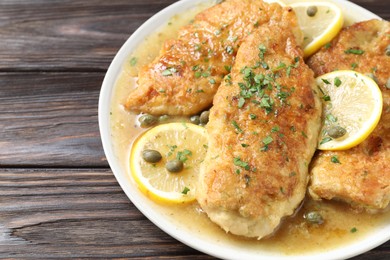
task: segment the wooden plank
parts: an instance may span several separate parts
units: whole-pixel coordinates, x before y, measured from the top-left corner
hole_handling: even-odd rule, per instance
[[[147,19],[165,7],[175,2],[174,0],[118,0],[108,1],[98,0],[84,1],[80,0],[52,1],[46,0],[26,1],[0,0],[0,71],[32,70],[57,71],[81,70],[88,71],[105,71],[117,51],[132,33]],[[384,8],[380,1],[361,0],[352,1],[389,20],[390,16],[388,8]]]
[[[150,0],[146,1],[140,0],[115,0],[111,1],[95,0],[86,1],[80,0],[48,0],[26,1],[0,0],[0,71],[27,70],[94,70],[105,71],[113,57],[120,47],[135,30],[146,20],[154,14],[175,1],[171,0]]]
[[[40,166],[71,167],[108,166],[101,144],[97,117],[98,99],[100,88],[104,75],[103,73],[0,73],[0,166]]]
[[[0,169],[0,258],[7,257],[19,258],[24,257],[44,258],[63,257],[104,257],[131,257],[137,259],[213,259],[186,246],[167,235],[148,220],[137,210],[124,194],[110,171],[105,169]],[[384,259],[389,256],[390,242],[354,259],[371,259],[375,256]]]
[[[37,259],[57,257],[138,257],[144,259],[152,258],[157,259],[212,259],[207,256],[180,243],[163,232],[143,216],[133,205],[124,194],[110,171],[103,169],[0,169],[0,258],[8,257],[33,257]]]

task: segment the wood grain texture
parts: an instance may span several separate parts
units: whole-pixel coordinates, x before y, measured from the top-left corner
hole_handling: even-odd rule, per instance
[[[27,258],[97,258],[166,259],[214,259],[175,240],[155,226],[138,211],[122,191],[109,168],[101,146],[97,120],[97,107],[100,88],[106,69],[120,47],[135,30],[152,15],[176,1],[166,0],[0,0],[0,258],[16,259]],[[353,2],[377,14],[386,20],[390,19],[388,0],[354,0]],[[353,259],[355,260],[390,259],[390,241]]]
[[[19,258],[24,257],[45,258],[60,257],[133,257],[169,259],[178,259],[184,256],[193,259],[210,259],[196,251],[178,242],[159,229],[142,215],[133,205],[124,194],[109,169],[10,169],[0,169],[0,258],[11,257]]]
[[[21,70],[84,70],[89,71],[94,70],[105,71],[115,54],[128,37],[146,20],[157,12],[175,1],[141,0],[113,0],[109,1],[97,0],[67,0],[63,1],[59,0],[50,1],[44,0],[24,1],[0,0],[0,71]]]
[[[86,167],[108,167],[101,145],[97,117],[99,91],[104,75],[103,73],[0,73],[0,161],[0,166],[27,166]]]
[[[60,70],[105,71],[117,51],[132,33],[145,21],[160,10],[177,1],[171,0],[114,0],[110,1],[96,0],[84,1],[80,0],[52,1],[45,0],[23,1],[0,0],[0,71],[33,70],[56,71]],[[386,19],[390,19],[390,14],[380,1],[366,0],[354,0],[354,2]]]

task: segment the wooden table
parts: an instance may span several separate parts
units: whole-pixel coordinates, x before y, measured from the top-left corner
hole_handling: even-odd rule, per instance
[[[97,113],[98,97],[102,81],[108,66],[121,45],[142,23],[158,11],[176,1],[170,0],[0,0],[0,258],[41,258],[100,257],[107,258],[120,257],[142,259],[212,259],[207,256],[180,243],[156,227],[137,210],[124,194],[115,179],[106,160],[100,141]],[[354,0],[360,5],[388,20],[390,16],[389,0]],[[383,245],[354,259],[390,259],[390,241]]]

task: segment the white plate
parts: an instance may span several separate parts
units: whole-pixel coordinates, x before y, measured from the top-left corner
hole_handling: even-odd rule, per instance
[[[124,62],[126,62],[130,53],[149,35],[156,30],[156,25],[166,24],[173,15],[178,14],[195,6],[206,0],[182,0],[166,8],[155,15],[147,21],[126,41],[113,60],[108,70],[102,85],[99,102],[99,125],[103,146],[107,159],[116,178],[122,188],[128,197],[139,210],[148,218],[161,229],[173,237],[191,247],[210,255],[225,259],[257,259],[261,256],[261,259],[314,259],[318,260],[323,259],[345,259],[365,252],[385,242],[390,239],[390,224],[388,224],[362,239],[348,245],[325,252],[316,252],[309,255],[286,255],[282,253],[269,252],[263,249],[257,250],[248,250],[219,241],[215,241],[211,239],[204,234],[191,232],[180,227],[167,216],[158,211],[153,205],[135,186],[130,180],[125,170],[114,152],[110,126],[110,107],[116,80],[123,67]],[[347,1],[338,1],[334,0],[344,11],[346,20],[357,21],[365,20],[379,17],[361,7]]]

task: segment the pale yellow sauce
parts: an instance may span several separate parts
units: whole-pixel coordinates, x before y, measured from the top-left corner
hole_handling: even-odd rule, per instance
[[[328,250],[339,247],[363,238],[387,223],[390,218],[390,212],[378,214],[358,213],[342,203],[330,202],[315,202],[307,198],[305,203],[295,216],[286,219],[275,233],[268,238],[260,240],[242,238],[226,233],[220,228],[209,220],[196,202],[189,205],[169,206],[155,204],[155,210],[176,222],[178,228],[186,230],[194,234],[198,233],[209,236],[214,241],[251,251],[262,250],[281,252],[288,255],[301,254]],[[129,93],[136,85],[136,76],[139,68],[143,65],[151,62],[158,53],[164,40],[177,36],[177,29],[190,21],[195,14],[208,5],[203,5],[193,10],[190,10],[180,16],[173,17],[166,26],[164,30],[149,36],[130,56],[117,80],[111,107],[111,124],[113,144],[116,155],[122,164],[123,169],[128,169],[128,160],[132,142],[144,130],[137,125],[137,115],[128,112],[123,107]],[[323,216],[326,222],[322,225],[308,225],[303,218],[303,213],[317,209]],[[130,60],[136,56],[137,62],[135,66],[130,64]],[[357,232],[351,232],[352,228],[356,228]],[[129,171],[129,181],[132,181]]]

